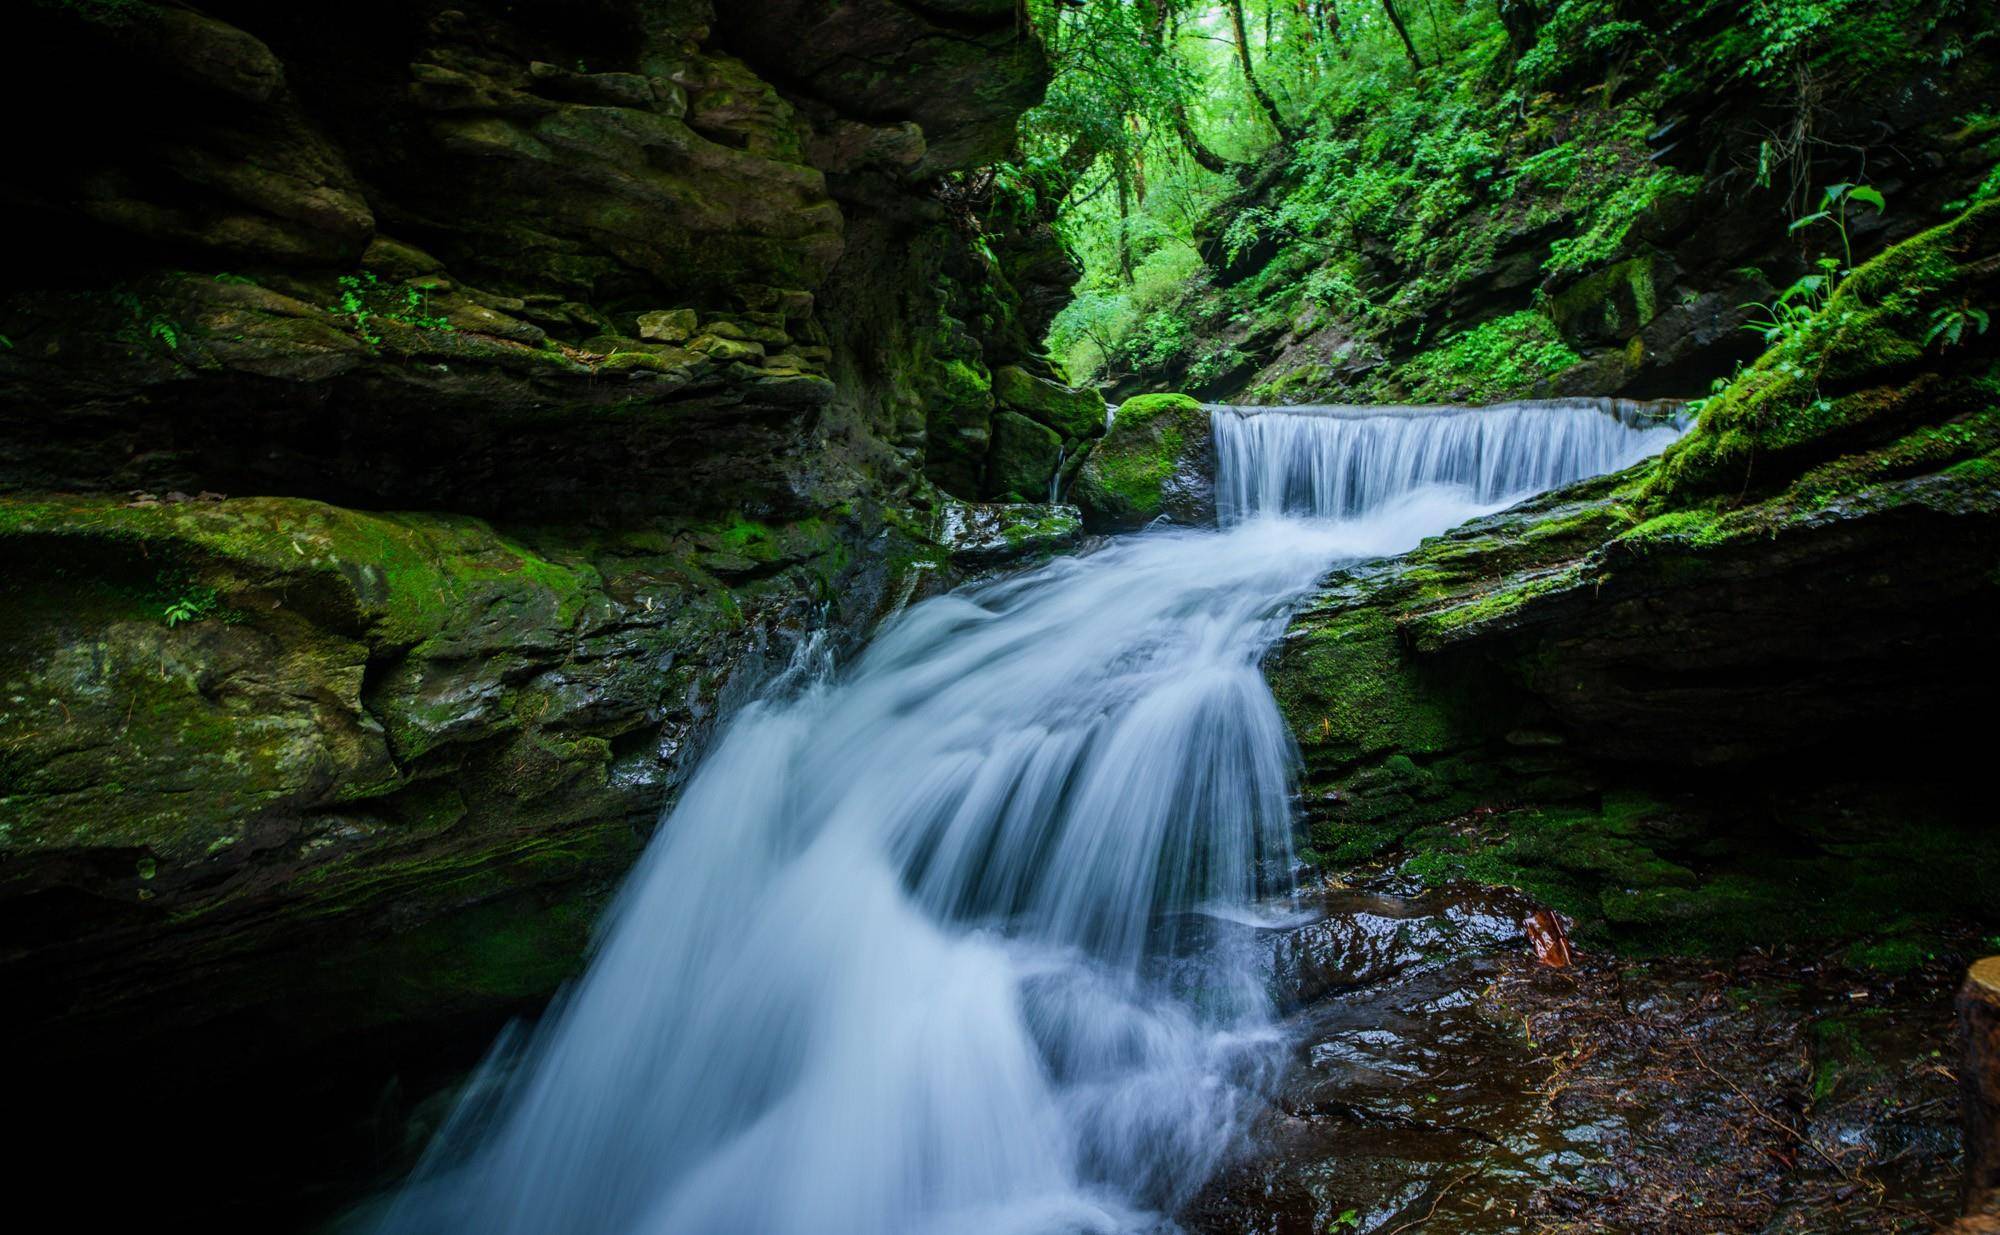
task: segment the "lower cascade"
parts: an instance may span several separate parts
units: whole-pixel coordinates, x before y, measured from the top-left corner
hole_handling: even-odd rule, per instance
[[[1385,554],[1547,488],[1632,464],[1671,443],[1681,426],[1600,403],[1573,401],[1474,409],[1212,408],[1222,528],[1157,528],[915,606],[890,622],[859,661],[836,672],[811,640],[765,697],[736,715],[672,812],[604,924],[591,968],[527,1038],[498,1047],[412,1182],[376,1218],[386,1232],[856,1235],[1171,1230],[1171,1216],[1227,1155],[1279,1072],[1285,1045],[1269,999],[1259,930],[1288,919],[1291,741],[1258,667],[1294,600],[1333,565]]]

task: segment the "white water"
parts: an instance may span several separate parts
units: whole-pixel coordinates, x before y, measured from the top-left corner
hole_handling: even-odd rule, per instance
[[[729,724],[620,897],[587,974],[520,1050],[504,1049],[381,1224],[398,1235],[919,1235],[1158,1231],[1231,1149],[1283,1056],[1248,936],[1262,896],[1287,889],[1290,741],[1257,666],[1292,602],[1335,562],[1387,553],[1543,487],[1637,460],[1672,438],[1584,407],[1522,408],[1417,415],[1295,411],[1215,416],[1227,528],[1158,530],[912,608],[838,675],[805,647],[785,680]]]

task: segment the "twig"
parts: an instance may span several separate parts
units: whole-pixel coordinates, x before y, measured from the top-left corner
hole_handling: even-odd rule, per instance
[[[1744,1100],[1759,1117],[1783,1131],[1808,1148],[1837,1171],[1847,1182],[1880,1193],[1880,1186],[1856,1175],[1809,1136],[1774,1116],[1731,1079],[1711,1066],[1702,1055],[1691,1037],[1686,1040],[1687,1047],[1700,1067],[1720,1080]]]
[[[1423,1217],[1402,1224],[1385,1233],[1385,1235],[1397,1235],[1404,1230],[1425,1224],[1435,1215],[1445,1196],[1456,1186],[1472,1176],[1479,1173],[1479,1167],[1458,1177],[1441,1189],[1429,1210]]]

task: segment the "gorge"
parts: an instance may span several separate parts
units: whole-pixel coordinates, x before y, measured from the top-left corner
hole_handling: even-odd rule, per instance
[[[218,1230],[616,1232],[1987,1231],[2000,1217],[2000,995],[1960,977],[2000,946],[2000,852],[1982,777],[2000,541],[1995,17],[1956,0],[1453,0],[613,0],[266,6],[225,0],[28,0],[0,28],[63,75],[0,85],[18,122],[0,207],[19,242],[0,301],[0,953],[22,1150],[10,1175],[96,1226],[176,1216]]]

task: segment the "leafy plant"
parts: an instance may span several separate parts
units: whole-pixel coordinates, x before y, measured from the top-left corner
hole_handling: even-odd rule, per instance
[[[222,605],[218,589],[196,582],[185,570],[163,571],[158,577],[153,594],[161,620],[170,628],[216,616]]]
[[[1800,333],[1830,298],[1839,278],[1839,264],[1835,259],[1823,258],[1818,261],[1819,272],[1802,276],[1770,302],[1747,302],[1740,307],[1759,310],[1765,316],[1745,322],[1744,328],[1760,334],[1767,343],[1775,344]]]
[[[1545,316],[1531,309],[1485,323],[1432,347],[1404,366],[1403,376],[1415,398],[1469,399],[1482,402],[1529,394],[1537,383],[1576,363],[1581,357],[1565,343]]]
[[[359,274],[339,276],[338,284],[340,291],[331,311],[348,318],[357,336],[373,347],[383,341],[370,324],[376,317],[422,329],[448,331],[455,329],[447,318],[429,311],[429,292],[425,289],[384,285],[373,272],[365,271]]]
[[[1973,327],[1974,334],[1985,335],[1990,325],[1989,313],[1962,303],[1954,306],[1942,306],[1934,312],[1931,326],[1925,337],[1925,347],[1938,341],[1941,349],[1959,345],[1965,338],[1967,325]]]
[[[1847,223],[1848,206],[1856,202],[1872,206],[1879,213],[1886,211],[1886,201],[1880,192],[1868,186],[1848,183],[1829,185],[1824,191],[1821,206],[1817,211],[1794,220],[1788,230],[1793,234],[1824,222],[1830,222],[1837,229],[1842,247],[1845,266],[1840,272],[1843,278],[1853,264],[1852,252]]]
[[[1767,343],[1776,344],[1802,333],[1852,269],[1852,250],[1848,227],[1848,209],[1853,202],[1871,206],[1879,213],[1886,209],[1886,201],[1879,191],[1864,185],[1841,183],[1826,187],[1818,210],[1794,220],[1788,229],[1793,235],[1822,224],[1830,224],[1838,234],[1842,257],[1823,256],[1814,261],[1814,272],[1801,277],[1770,302],[1749,302],[1741,307],[1760,310],[1764,317],[1746,322],[1744,328],[1760,334]]]

